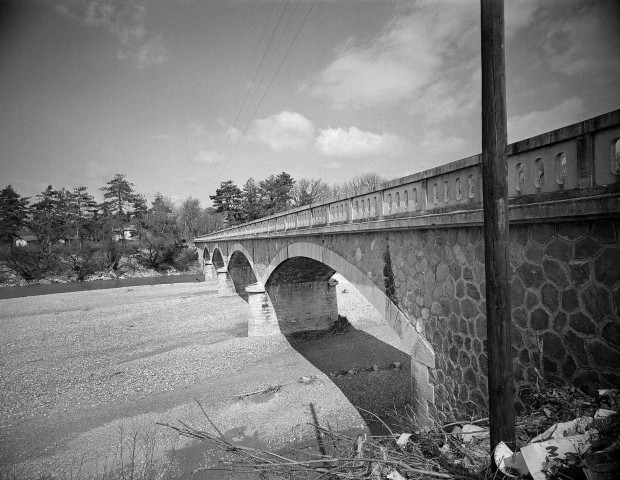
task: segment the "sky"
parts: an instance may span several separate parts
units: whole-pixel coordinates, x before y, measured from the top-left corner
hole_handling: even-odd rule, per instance
[[[232,179],[241,187],[250,176],[258,181],[285,170],[295,178],[321,178],[331,183],[342,182],[362,172],[377,172],[391,180],[481,152],[480,59],[480,13],[478,0],[421,0],[415,1],[363,0],[3,0],[0,4],[0,188],[10,184],[23,196],[33,197],[48,186],[72,188],[83,184],[100,200],[99,188],[120,172],[151,202],[158,191],[178,202],[191,195],[207,206],[220,182]],[[620,108],[620,1],[507,0],[505,14],[508,138],[513,142]]]

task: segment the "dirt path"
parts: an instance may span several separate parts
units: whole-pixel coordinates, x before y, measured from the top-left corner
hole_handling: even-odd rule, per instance
[[[214,287],[203,283],[149,286],[62,294],[0,301],[0,474],[25,479],[76,472],[79,464],[85,464],[81,473],[100,468],[105,459],[114,458],[122,437],[131,437],[131,432],[150,432],[155,439],[155,449],[160,456],[174,445],[183,471],[195,469],[204,452],[188,442],[180,441],[169,429],[153,427],[156,421],[173,423],[180,419],[191,425],[204,426],[205,421],[193,398],[200,401],[221,429],[240,443],[254,442],[275,449],[312,437],[312,430],[308,423],[309,403],[315,404],[320,422],[327,422],[336,430],[361,430],[365,425],[347,398],[362,398],[369,381],[336,373],[345,369],[361,367],[361,359],[355,360],[355,351],[376,349],[374,362],[384,365],[401,360],[403,353],[361,330],[313,344],[292,346],[284,337],[247,338],[248,305],[239,297],[216,298]],[[384,340],[394,341],[379,318],[341,286],[338,302],[359,327]],[[394,385],[406,380],[408,372],[403,371],[359,373],[385,379],[395,375],[388,383]],[[258,391],[273,385],[283,386],[276,394],[238,398],[240,394]],[[301,376],[312,378],[310,383],[299,383]]]

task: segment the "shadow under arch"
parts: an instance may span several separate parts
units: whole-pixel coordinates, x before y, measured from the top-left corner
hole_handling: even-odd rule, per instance
[[[234,249],[229,258],[228,267],[228,272],[234,286],[236,293],[247,302],[248,300],[248,294],[246,291],[246,287],[257,282],[257,279],[252,266],[248,258],[246,253],[239,249]]]
[[[296,242],[286,247],[276,254],[260,279],[272,301],[278,321],[281,325],[280,315],[286,315],[287,304],[280,305],[282,298],[276,298],[282,292],[274,291],[275,287],[296,282],[300,284],[325,283],[337,272],[345,278],[362,296],[366,298],[398,336],[402,343],[402,349],[398,349],[364,332],[354,332],[359,352],[363,356],[363,351],[376,351],[395,358],[394,362],[410,366],[407,392],[410,397],[413,411],[420,423],[429,423],[428,404],[434,402],[434,389],[429,380],[429,368],[435,368],[435,357],[431,346],[416,330],[409,320],[375,283],[356,267],[339,255],[323,246],[307,242]],[[289,336],[289,343],[312,363],[334,379],[343,376],[342,371],[328,371],[335,365],[325,360],[327,355],[314,355],[311,345],[309,351],[298,342],[293,331]],[[308,305],[319,318],[319,325],[321,315],[329,315],[330,306],[323,310],[325,303],[318,302],[313,305]],[[352,390],[347,392],[347,387],[342,384],[338,387],[355,404],[355,400]],[[337,352],[338,348],[336,340],[332,339],[327,343],[332,343],[332,352]],[[385,392],[388,385],[379,383],[378,393]],[[325,300],[329,301],[329,292],[318,292]],[[368,365],[369,358],[365,358],[366,366],[372,368],[373,364]],[[313,351],[317,351],[316,344]]]
[[[216,247],[213,251],[211,258],[211,260],[216,270],[217,269],[223,268],[226,266],[221,252],[220,249]]]

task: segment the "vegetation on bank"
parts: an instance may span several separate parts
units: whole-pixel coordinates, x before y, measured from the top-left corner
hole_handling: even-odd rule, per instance
[[[331,185],[319,179],[301,179],[297,182],[286,171],[257,182],[251,178],[240,188],[231,180],[222,182],[212,197],[214,208],[202,208],[198,199],[188,197],[178,206],[169,198],[158,192],[149,207],[145,196],[135,191],[135,185],[127,180],[123,174],[117,174],[100,189],[104,200],[98,203],[84,186],[55,189],[50,185],[33,200],[22,196],[10,185],[0,191],[0,283],[30,282],[52,277],[81,281],[96,273],[127,271],[146,268],[161,272],[171,270],[186,271],[198,254],[187,245],[195,236],[203,235],[230,225],[253,220],[294,207],[306,205],[336,195],[350,194],[362,188],[373,187],[386,179],[371,173],[358,175],[343,184]]]

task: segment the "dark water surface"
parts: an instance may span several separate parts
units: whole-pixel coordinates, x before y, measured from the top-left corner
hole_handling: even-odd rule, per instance
[[[0,299],[7,299],[61,293],[126,287],[164,284],[204,282],[204,274],[192,273],[191,274],[171,275],[166,275],[154,277],[145,277],[103,280],[99,280],[88,282],[78,282],[30,285],[26,286],[0,287]]]

